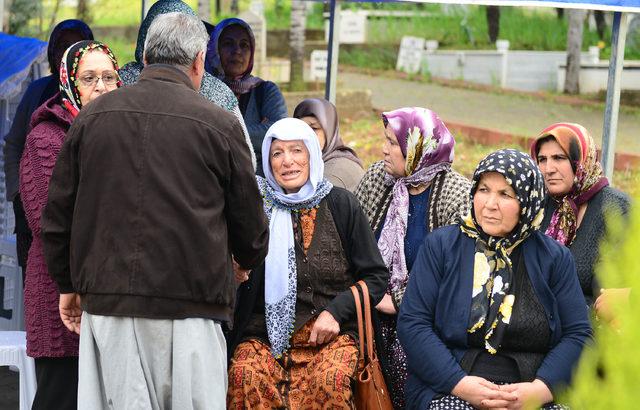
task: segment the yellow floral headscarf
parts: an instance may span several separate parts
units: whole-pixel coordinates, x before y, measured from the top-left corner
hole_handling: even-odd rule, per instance
[[[511,149],[507,149],[492,153],[480,162],[474,174],[471,192],[471,203],[481,177],[485,172],[499,172],[513,188],[520,204],[520,219],[511,233],[504,237],[490,236],[483,232],[475,217],[473,205],[470,214],[459,221],[460,229],[467,235],[475,240],[474,272],[471,308],[468,332],[473,333],[481,329],[485,329],[485,349],[494,355],[500,345],[506,329],[510,322],[512,309],[515,301],[515,295],[510,293],[514,276],[510,253],[534,231],[539,229],[544,213],[544,181],[539,169],[528,155]]]

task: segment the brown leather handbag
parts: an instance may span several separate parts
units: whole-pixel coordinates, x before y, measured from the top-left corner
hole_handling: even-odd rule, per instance
[[[355,302],[358,323],[360,351],[358,362],[356,388],[354,396],[356,409],[361,410],[392,410],[393,408],[390,397],[374,347],[370,300],[368,289],[365,281],[358,281],[357,284],[350,288],[353,294]],[[361,288],[364,301],[364,315],[363,312],[361,301],[357,286]]]

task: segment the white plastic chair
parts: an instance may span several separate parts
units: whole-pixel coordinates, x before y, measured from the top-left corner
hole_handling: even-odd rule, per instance
[[[22,331],[0,331],[0,366],[11,366],[19,369],[19,380],[20,410],[30,410],[35,395],[37,383],[35,373],[35,364],[34,359],[26,355],[26,333]]]
[[[0,242],[0,277],[2,280],[4,292],[0,296],[0,331],[15,331],[24,330],[24,315],[23,286],[21,270],[17,263],[16,248],[15,241],[11,241],[1,237]]]

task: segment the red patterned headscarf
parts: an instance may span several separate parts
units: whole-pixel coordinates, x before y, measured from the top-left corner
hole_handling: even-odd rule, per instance
[[[92,40],[85,40],[74,44],[66,50],[63,56],[60,67],[60,88],[62,104],[74,117],[78,115],[79,111],[82,107],[78,85],[79,80],[77,77],[77,73],[80,61],[87,52],[98,50],[106,54],[112,62],[116,73],[119,69],[116,58],[108,46],[100,42]],[[122,86],[122,81],[118,80],[117,87]]]
[[[552,216],[551,221],[545,233],[560,243],[569,247],[574,240],[577,227],[577,218],[578,208],[589,200],[603,188],[609,184],[598,161],[596,147],[592,137],[584,127],[578,124],[570,123],[556,123],[544,129],[531,146],[531,156],[537,161],[537,156],[540,148],[539,143],[542,139],[553,137],[562,148],[571,161],[575,176],[572,190],[560,198],[556,198],[560,204]]]

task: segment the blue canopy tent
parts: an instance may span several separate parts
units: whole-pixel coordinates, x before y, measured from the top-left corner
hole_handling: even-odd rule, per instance
[[[30,82],[48,73],[47,56],[46,57],[47,43],[36,39],[18,37],[0,33],[0,140],[4,146],[4,137],[8,132],[18,104],[23,94]],[[23,329],[22,277],[17,262],[15,243],[13,236],[13,212],[10,204],[5,201],[4,163],[0,160],[0,253],[2,257],[0,261],[0,330],[18,330]]]
[[[11,101],[18,99],[30,81],[38,78],[45,74],[39,64],[46,61],[46,53],[47,43],[37,39],[12,36],[4,33],[0,33],[0,100],[4,103],[0,124],[0,136],[4,136],[8,132],[9,118],[9,106]]]
[[[623,65],[628,13],[640,13],[640,0],[406,0],[407,2],[420,3],[437,3],[506,6],[532,6],[562,8],[569,8],[593,10],[614,11],[614,17],[612,31],[612,51],[610,61],[605,112],[602,149],[602,160],[606,176],[611,180],[613,172],[620,94],[621,73]],[[337,69],[337,61],[339,41],[334,30],[339,13],[339,0],[328,0],[330,5],[329,39],[327,72],[325,87],[325,98],[335,104],[335,93]],[[343,0],[343,2],[386,2],[392,0]]]

